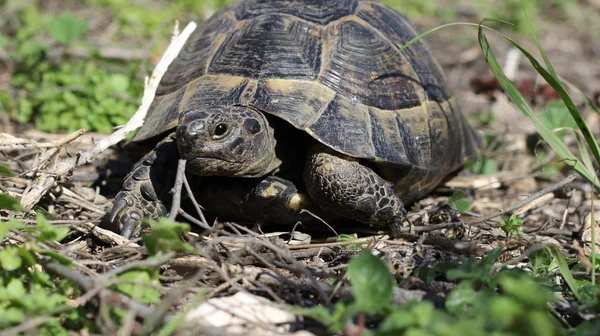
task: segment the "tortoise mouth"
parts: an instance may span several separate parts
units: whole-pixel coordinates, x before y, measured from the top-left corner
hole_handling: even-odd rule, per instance
[[[195,175],[211,175],[222,169],[224,165],[227,165],[227,162],[219,159],[202,157],[196,157],[198,158],[191,159],[187,161],[186,170],[188,172]]]
[[[243,164],[236,162],[231,162],[226,160],[214,158],[201,157],[197,157],[187,161],[186,167],[186,171],[191,174],[195,175],[212,176],[237,176],[243,168]]]

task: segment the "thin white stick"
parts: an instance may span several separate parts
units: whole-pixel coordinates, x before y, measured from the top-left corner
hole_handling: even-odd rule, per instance
[[[111,146],[116,144],[127,137],[131,132],[142,126],[150,106],[154,99],[157,88],[164,74],[169,66],[178,55],[188,39],[197,26],[195,22],[190,22],[182,32],[178,35],[179,29],[178,21],[176,23],[172,40],[153,72],[151,78],[145,78],[145,84],[144,93],[141,104],[134,116],[124,125],[116,130],[114,133],[99,141],[89,150],[81,154],[61,161],[51,168],[48,173],[41,174],[36,179],[30,188],[25,191],[21,200],[21,204],[25,210],[30,210],[55,183],[57,176],[60,177],[67,175],[73,169],[91,161],[96,156]]]
[[[56,141],[44,142],[38,142],[34,140],[18,138],[6,133],[0,133],[0,150],[12,150],[30,148],[55,148],[64,146],[66,144],[75,140],[87,132],[88,130],[87,128],[83,128],[66,136]]]

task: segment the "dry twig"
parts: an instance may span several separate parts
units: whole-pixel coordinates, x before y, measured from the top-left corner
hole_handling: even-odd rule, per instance
[[[40,149],[45,148],[58,148],[63,146],[75,140],[86,133],[88,130],[87,128],[83,128],[66,136],[56,141],[42,142],[38,142],[34,140],[18,138],[6,133],[0,133],[0,150],[14,150],[30,148],[36,148]]]
[[[181,202],[181,195],[183,183],[185,172],[186,160],[180,159],[177,166],[177,173],[174,186],[171,192],[173,196],[172,201],[171,208],[169,214],[169,219],[173,220],[176,218]]]

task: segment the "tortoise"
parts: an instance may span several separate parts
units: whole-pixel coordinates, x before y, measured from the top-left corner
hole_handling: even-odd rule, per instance
[[[404,205],[423,197],[467,160],[476,156],[481,146],[481,138],[467,123],[446,83],[442,70],[423,39],[398,53],[399,49],[419,33],[405,16],[377,1],[345,0],[245,0],[228,6],[216,13],[196,30],[162,79],[144,125],[131,141],[157,144],[132,168],[115,200],[108,219],[127,237],[140,234],[140,220],[166,215],[178,159],[186,159],[192,188],[204,207],[219,217],[267,223],[293,223],[307,219],[305,208],[329,219],[347,219],[379,228],[401,225]]]

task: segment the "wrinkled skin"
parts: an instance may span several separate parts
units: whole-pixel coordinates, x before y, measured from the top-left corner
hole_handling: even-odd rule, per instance
[[[188,172],[196,175],[211,176],[250,177],[258,177],[263,176],[276,169],[281,163],[275,155],[275,146],[276,142],[273,136],[273,130],[268,124],[263,114],[244,107],[233,107],[225,111],[219,108],[209,111],[190,112],[185,114],[176,130],[178,148],[182,158],[187,160]]]
[[[154,219],[167,215],[167,206],[171,197],[167,191],[173,186],[177,158],[187,159],[187,173],[204,177],[217,176],[231,179],[210,181],[207,177],[208,183],[200,183],[197,192],[212,195],[208,202],[220,216],[275,223],[280,222],[293,223],[304,218],[299,212],[303,209],[314,210],[337,217],[344,217],[377,227],[397,225],[401,222],[403,203],[394,193],[393,184],[379,176],[370,168],[351,158],[344,156],[315,143],[306,156],[304,167],[295,167],[303,178],[294,182],[276,176],[282,163],[277,155],[274,131],[266,117],[260,112],[250,108],[234,106],[198,111],[187,112],[180,121],[175,134],[171,135],[161,142],[136,165],[124,181],[123,188],[116,198],[109,216],[110,221],[119,228],[122,235],[129,238],[140,234],[140,224],[143,218]],[[239,182],[238,178],[242,178],[249,183]]]

